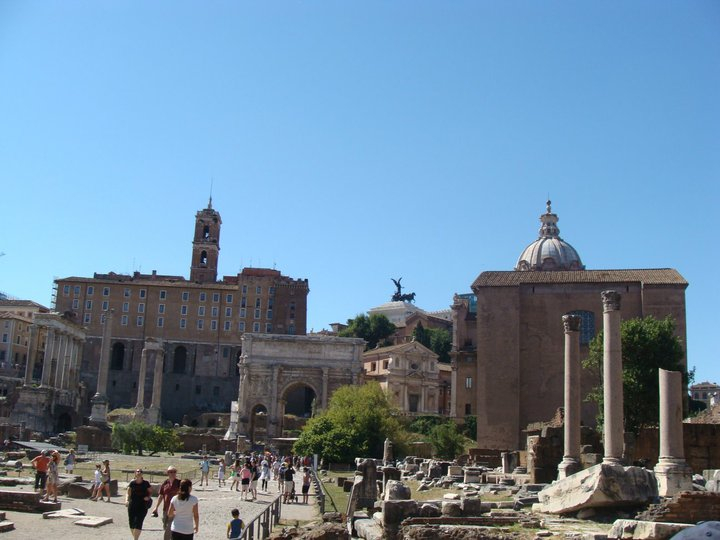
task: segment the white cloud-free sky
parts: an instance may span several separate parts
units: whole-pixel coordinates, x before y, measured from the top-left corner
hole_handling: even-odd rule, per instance
[[[288,276],[309,279],[308,328],[318,330],[389,300],[397,277],[425,310],[445,309],[484,270],[512,270],[522,249],[535,239],[548,195],[560,220],[561,236],[577,249],[588,269],[676,267],[687,280],[688,364],[697,367],[697,380],[720,381],[714,333],[718,324],[718,216],[720,159],[720,4],[714,1],[558,2],[406,1],[314,2],[1,0],[0,5],[0,192],[2,196],[0,291],[50,305],[53,277],[139,270],[188,276],[195,211],[206,206],[212,181],[213,206],[222,214],[220,274],[234,275],[244,266],[275,267]]]

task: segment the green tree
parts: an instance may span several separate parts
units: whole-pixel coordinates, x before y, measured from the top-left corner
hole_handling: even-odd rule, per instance
[[[454,422],[450,421],[438,425],[432,429],[428,438],[433,447],[434,452],[434,456],[444,459],[453,459],[464,452],[465,442],[465,437],[458,431],[457,426]]]
[[[337,462],[351,462],[355,457],[362,456],[382,457],[384,441],[388,438],[399,444],[405,440],[405,434],[386,395],[377,383],[369,383],[361,386],[350,385],[341,387],[332,395],[327,409],[307,422],[294,446],[294,452],[298,454],[318,454],[327,460]]]
[[[452,346],[452,338],[448,330],[441,328],[424,328],[420,321],[413,331],[413,336],[415,340],[431,350],[438,355],[438,360],[444,362],[449,362],[450,358],[449,353]]]
[[[149,425],[139,421],[134,420],[126,424],[114,423],[111,437],[111,443],[114,448],[126,454],[130,454],[135,451],[139,455],[143,455],[143,450],[149,450],[151,455],[161,451],[175,452],[180,448],[181,444],[179,437],[172,429]]]
[[[379,314],[373,314],[369,316],[362,314],[347,320],[347,328],[338,333],[340,337],[357,337],[367,340],[366,350],[375,348],[379,343],[381,347],[393,344],[389,338],[395,333],[396,329],[395,325],[390,322],[385,315]]]
[[[643,427],[657,425],[659,412],[659,369],[682,371],[686,384],[693,375],[687,372],[682,364],[683,352],[681,341],[674,333],[674,320],[669,316],[661,320],[649,317],[632,319],[621,322],[621,344],[622,348],[625,430],[637,433]],[[596,373],[598,379],[602,377],[603,354],[603,333],[601,332],[590,342],[588,358],[583,361],[583,367]],[[603,426],[603,394],[602,385],[597,385],[585,399],[599,403],[598,426]]]
[[[434,428],[446,421],[447,420],[443,417],[432,415],[424,415],[413,417],[406,428],[411,432],[421,434],[426,436],[430,434]]]

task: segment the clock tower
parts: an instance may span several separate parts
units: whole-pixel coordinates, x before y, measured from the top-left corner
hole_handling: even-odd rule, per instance
[[[212,196],[209,200],[208,207],[197,212],[193,242],[190,280],[198,283],[217,282],[217,269],[220,249],[219,244],[220,229],[222,221],[219,213],[212,208]]]

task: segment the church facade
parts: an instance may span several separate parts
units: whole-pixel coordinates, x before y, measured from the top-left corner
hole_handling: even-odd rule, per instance
[[[146,364],[141,367],[143,352],[160,348],[162,355],[161,417],[177,423],[203,412],[227,412],[229,403],[236,398],[239,381],[238,361],[242,355],[242,337],[247,332],[270,334],[304,335],[306,331],[308,280],[286,277],[276,269],[246,268],[236,275],[217,278],[222,218],[210,201],[207,207],[197,212],[195,219],[189,280],[182,276],[134,273],[130,275],[112,273],[96,274],[92,277],[67,277],[56,280],[55,311],[72,312],[87,331],[87,340],[82,354],[81,375],[92,397],[97,387],[103,328],[107,312],[113,309],[108,379],[105,391],[111,408],[124,407],[148,408],[152,403],[156,354],[146,355]],[[85,411],[91,410],[88,396]]]
[[[603,329],[603,309],[600,292],[614,289],[622,295],[621,310],[623,320],[651,315],[659,319],[670,315],[674,319],[676,333],[684,345],[686,341],[685,292],[688,282],[675,269],[605,270],[586,270],[576,250],[559,236],[558,216],[553,214],[548,200],[547,212],[540,217],[541,225],[538,239],[524,249],[512,271],[489,271],[481,273],[471,285],[477,304],[471,317],[467,299],[456,297],[453,308],[455,315],[455,362],[462,363],[476,361],[477,439],[479,448],[509,450],[525,448],[522,430],[530,423],[549,420],[563,403],[564,367],[564,336],[562,316],[571,312],[581,316],[581,357],[586,357],[590,340]],[[582,420],[585,425],[595,425],[595,405],[583,402]],[[598,381],[593,374],[583,370],[581,395],[585,396]]]

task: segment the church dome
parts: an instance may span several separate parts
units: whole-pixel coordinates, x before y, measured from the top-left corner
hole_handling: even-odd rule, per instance
[[[560,238],[557,224],[559,217],[551,212],[551,201],[547,200],[547,211],[544,215],[540,216],[541,226],[539,230],[539,238],[524,249],[517,262],[515,270],[522,271],[567,270],[585,270],[577,251],[571,245]]]

